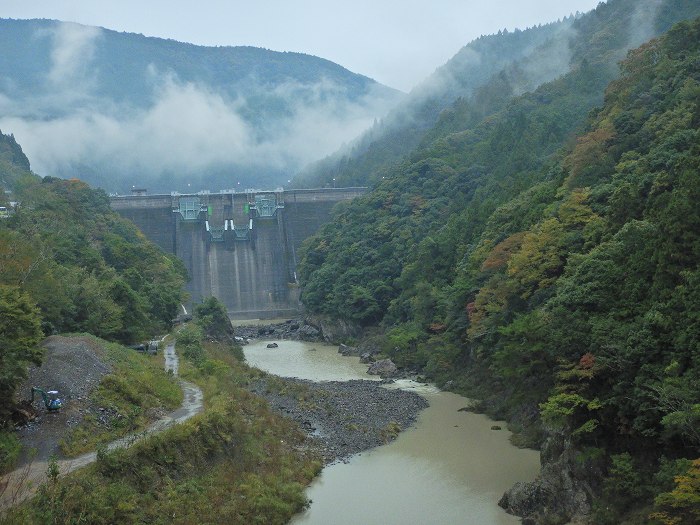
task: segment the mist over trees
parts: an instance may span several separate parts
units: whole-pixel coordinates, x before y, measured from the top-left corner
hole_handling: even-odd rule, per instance
[[[371,343],[400,366],[481,401],[477,408],[511,423],[518,445],[541,446],[549,480],[538,479],[520,509],[537,523],[566,523],[573,517],[570,495],[579,487],[594,523],[694,524],[700,515],[700,52],[700,4],[689,0],[610,0],[588,13],[536,28],[479,38],[409,96],[404,104],[347,148],[304,171],[298,184],[372,185],[368,195],[337,205],[333,220],[305,242],[298,271],[304,304],[311,313],[355,324],[373,335]],[[364,124],[367,116],[396,102],[396,94],[314,57],[276,54],[250,48],[217,50],[45,21],[0,23],[8,31],[0,66],[16,70],[16,85],[2,86],[3,129],[31,131],[45,162],[65,162],[65,172],[102,184],[114,172],[94,170],[86,153],[104,139],[108,147],[96,150],[100,159],[125,168],[118,184],[143,183],[142,172],[158,173],[153,185],[190,182],[199,169],[213,180],[232,181],[231,175],[266,173],[271,182],[307,158],[289,153],[312,140],[295,132],[304,127],[334,137],[321,121]],[[166,255],[110,210],[107,194],[77,179],[37,178],[14,136],[0,134],[0,185],[12,189],[17,206],[0,224],[0,392],[10,395],[28,364],[41,358],[36,345],[43,334],[84,331],[125,343],[168,329],[180,302],[185,273],[181,261]],[[198,307],[199,324],[181,332],[178,342],[194,365],[207,363],[202,339],[231,340],[232,330],[222,305],[213,299]],[[143,164],[136,145],[142,143],[162,164]],[[5,435],[0,431],[0,469],[8,456]],[[0,426],[7,426],[8,409],[0,409]],[[83,90],[71,90],[77,78],[85,81]],[[167,128],[174,115],[185,125]],[[132,147],[135,157],[118,157]],[[139,82],[119,82],[125,74]],[[14,62],[9,56],[35,56]],[[228,398],[231,415],[240,414]]]
[[[375,185],[388,175],[392,166],[399,163],[417,147],[428,145],[441,133],[450,132],[445,126],[455,125],[464,129],[504,107],[513,97],[535,89],[539,86],[583,65],[596,68],[596,73],[589,72],[592,81],[609,82],[618,74],[617,62],[623,59],[628,50],[669,29],[673,23],[693,17],[698,7],[688,0],[661,1],[609,1],[590,13],[576,14],[559,21],[526,29],[484,36],[466,45],[455,56],[418,86],[394,110],[346,147],[302,170],[294,182],[297,187],[326,185],[334,178],[339,185]],[[588,99],[581,104],[591,105]]]
[[[32,159],[35,171],[42,175],[79,178],[108,191],[128,191],[134,184],[160,191],[266,187],[280,186],[305,164],[331,152],[369,126],[399,100],[403,94],[320,58],[298,53],[282,53],[251,47],[205,47],[70,23],[42,20],[0,20],[0,76],[0,127],[14,134]]]

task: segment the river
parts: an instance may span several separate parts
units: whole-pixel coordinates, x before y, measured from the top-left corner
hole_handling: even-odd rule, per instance
[[[490,430],[497,423],[484,416],[458,410],[470,403],[466,398],[426,385],[409,381],[397,381],[393,388],[413,389],[425,397],[431,405],[420,415],[415,427],[403,432],[391,443],[353,457],[347,462],[327,466],[306,492],[312,505],[292,520],[293,524],[345,525],[368,524],[436,524],[503,525],[519,523],[519,519],[505,513],[496,503],[504,492],[515,482],[533,480],[539,470],[539,452],[514,448],[508,441],[510,433],[505,430]],[[279,348],[269,349],[263,340],[244,347],[247,361],[253,366],[283,377],[296,377],[317,381],[363,379],[377,379],[365,374],[367,366],[360,363],[358,358],[340,356],[335,346],[293,341],[277,341]]]

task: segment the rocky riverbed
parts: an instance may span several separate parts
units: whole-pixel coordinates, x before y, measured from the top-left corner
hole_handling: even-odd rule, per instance
[[[260,325],[245,325],[235,327],[235,337],[237,342],[245,344],[247,340],[264,338],[265,339],[292,340],[298,340],[315,342],[323,340],[321,332],[305,320],[292,319],[285,322]]]
[[[251,391],[265,398],[276,411],[296,421],[312,438],[326,463],[345,460],[353,455],[393,440],[399,432],[413,425],[420,411],[428,406],[428,402],[422,397],[412,392],[385,389],[380,382],[358,380],[339,382],[325,382],[319,383],[298,379],[283,379],[275,377],[258,379],[251,387]]]

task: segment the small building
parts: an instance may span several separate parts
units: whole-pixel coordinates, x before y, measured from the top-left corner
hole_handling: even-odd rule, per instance
[[[11,201],[7,206],[0,206],[0,219],[8,218],[15,212],[19,205],[18,202]]]

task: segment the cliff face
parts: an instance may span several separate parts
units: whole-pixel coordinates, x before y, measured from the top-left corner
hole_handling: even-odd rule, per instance
[[[522,517],[525,525],[560,523],[585,524],[593,523],[591,519],[592,505],[604,472],[604,461],[599,457],[587,457],[573,446],[570,439],[563,433],[557,432],[548,434],[541,450],[542,469],[537,479],[528,483],[518,483],[503,495],[498,504],[512,514]]]

